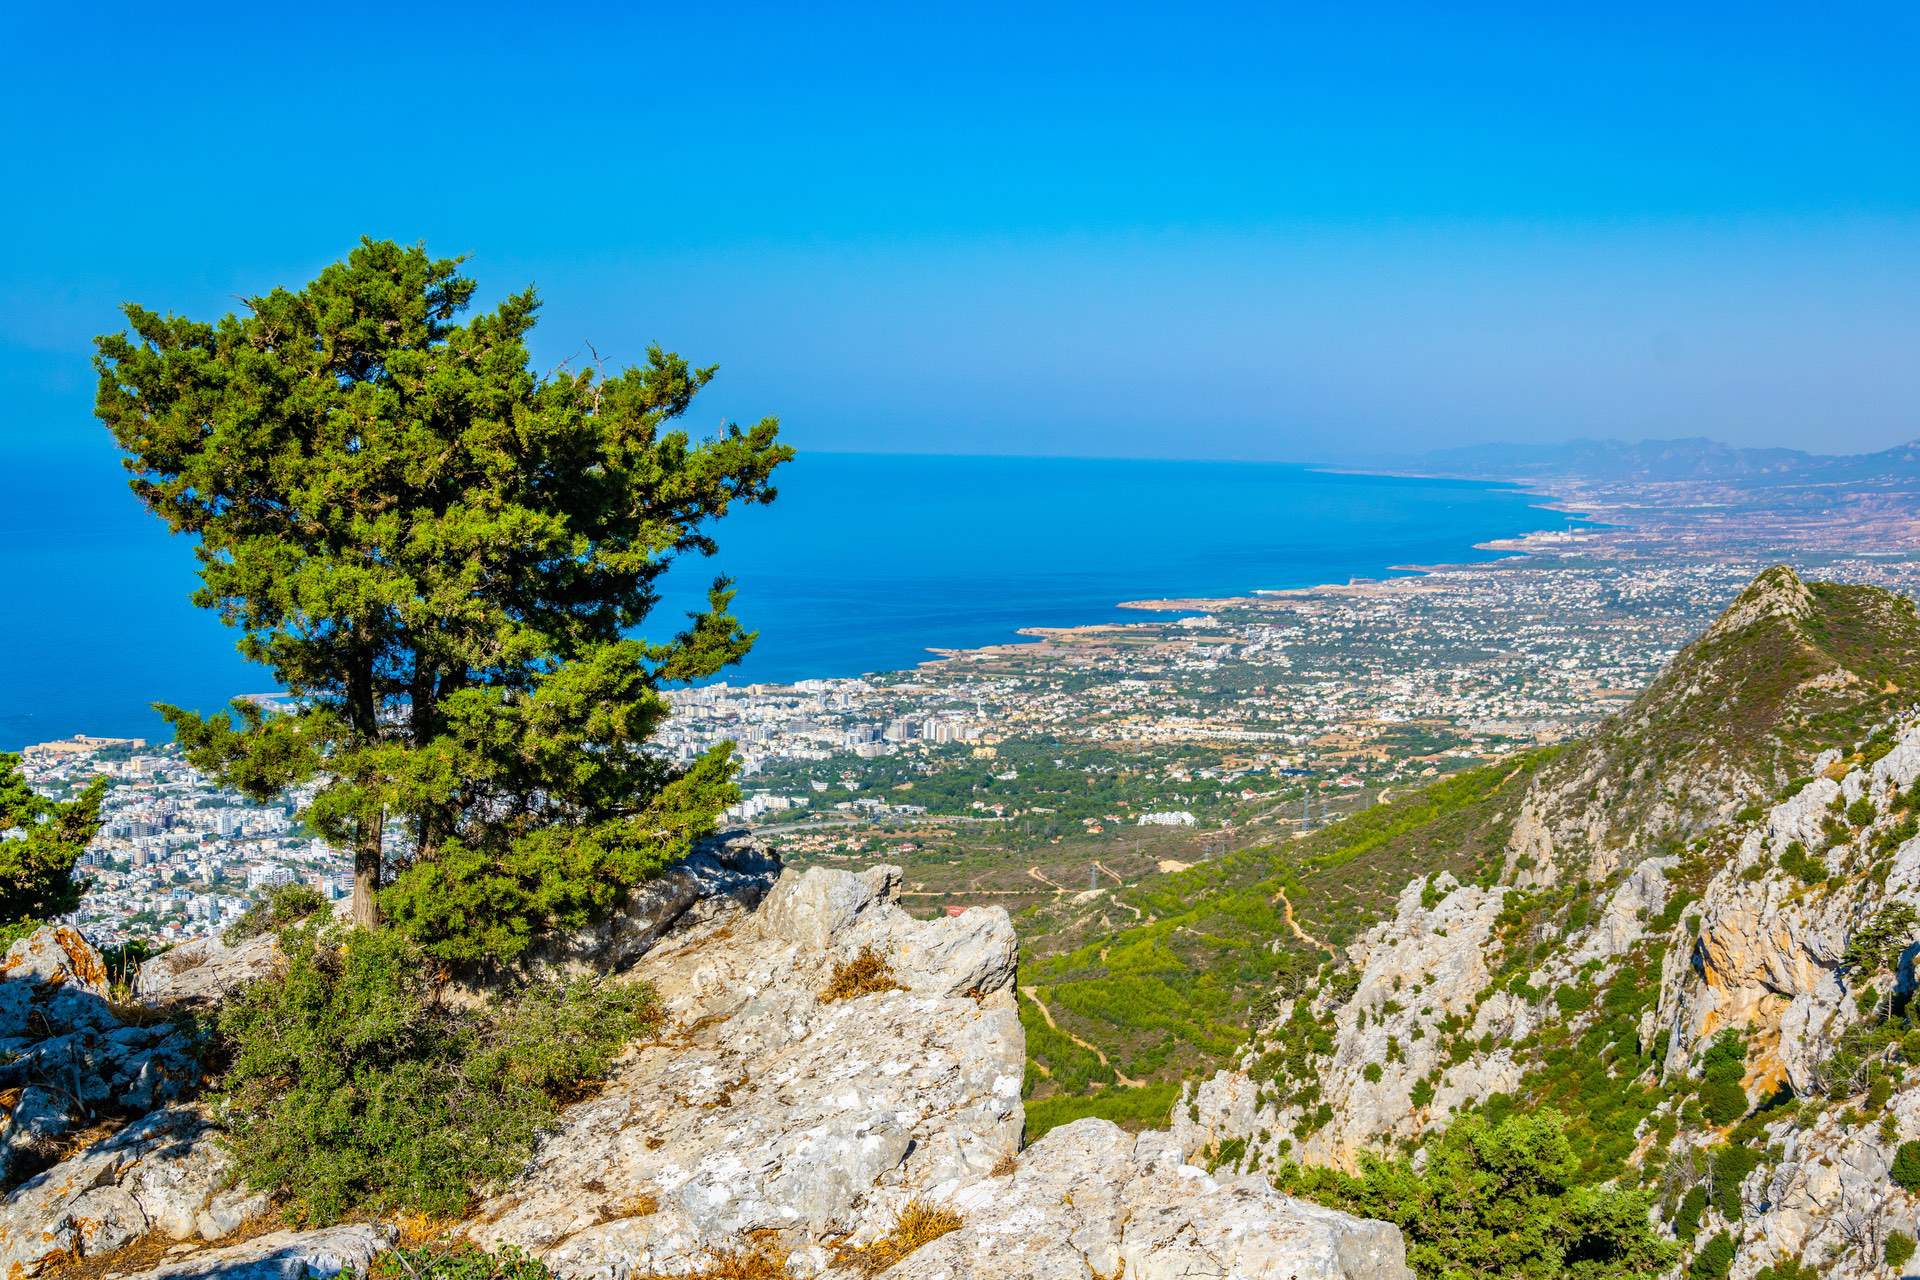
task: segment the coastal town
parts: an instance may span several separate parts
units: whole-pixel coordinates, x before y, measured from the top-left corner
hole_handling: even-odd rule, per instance
[[[683,762],[723,740],[735,743],[743,798],[726,816],[797,862],[890,859],[906,865],[923,908],[1025,899],[1189,865],[1227,848],[1287,839],[1339,815],[1457,769],[1567,737],[1624,703],[1757,571],[1786,550],[1807,575],[1920,591],[1920,560],[1854,553],[1862,517],[1750,523],[1707,539],[1679,495],[1614,488],[1579,495],[1587,509],[1607,507],[1610,521],[1499,545],[1500,558],[1389,579],[1225,599],[1135,602],[1140,622],[1033,631],[1018,642],[952,653],[908,670],[846,678],[675,689],[660,751]],[[300,793],[258,806],[198,773],[172,745],[82,737],[28,747],[22,764],[33,786],[63,796],[100,774],[109,784],[101,832],[80,869],[93,883],[76,923],[99,942],[179,940],[219,930],[270,885],[299,881],[337,899],[349,890],[346,858],[299,824]]]

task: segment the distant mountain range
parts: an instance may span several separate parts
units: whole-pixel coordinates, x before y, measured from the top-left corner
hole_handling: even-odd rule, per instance
[[[1854,455],[1821,455],[1793,449],[1740,447],[1698,437],[1684,439],[1628,441],[1584,439],[1548,444],[1495,443],[1436,450],[1401,460],[1398,466],[1428,474],[1503,479],[1574,477],[1605,481],[1714,481],[1762,485],[1825,484],[1882,485],[1920,482],[1920,440],[1876,452]]]

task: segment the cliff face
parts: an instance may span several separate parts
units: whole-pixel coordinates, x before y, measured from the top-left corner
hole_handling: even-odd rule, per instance
[[[1489,883],[1464,887],[1445,874],[1411,883],[1387,919],[1324,972],[1319,987],[1258,1036],[1240,1068],[1199,1084],[1175,1111],[1175,1138],[1195,1158],[1244,1139],[1246,1168],[1288,1159],[1351,1168],[1361,1152],[1416,1140],[1469,1108],[1553,1105],[1577,1117],[1593,1171],[1656,1187],[1683,1237],[1700,1243],[1723,1230],[1736,1245],[1733,1280],[1794,1260],[1832,1276],[1883,1275],[1886,1238],[1915,1234],[1918,1203],[1888,1175],[1901,1143],[1920,1140],[1920,1041],[1911,1060],[1901,1043],[1920,922],[1920,713],[1898,710],[1920,685],[1912,604],[1884,593],[1809,585],[1777,569],[1761,577],[1622,717],[1539,772],[1511,834],[1503,871]]]
[[[796,1278],[835,1271],[837,1256],[887,1238],[911,1203],[956,1213],[958,1227],[883,1271],[893,1277],[1165,1278],[1204,1274],[1406,1280],[1399,1230],[1286,1198],[1256,1177],[1223,1182],[1186,1163],[1169,1134],[1128,1135],[1103,1120],[1082,1120],[1021,1151],[1024,1040],[1015,1009],[1014,933],[998,907],[931,921],[914,920],[896,904],[899,870],[785,872],[751,848],[733,850],[717,862],[684,867],[634,898],[618,923],[558,946],[540,963],[574,967],[602,957],[655,987],[664,1017],[661,1033],[630,1051],[596,1095],[565,1109],[528,1166],[457,1229],[488,1247],[524,1247],[566,1277],[685,1275],[734,1250],[775,1246]],[[225,1186],[229,1169],[215,1113],[180,1102],[141,1115],[15,1188],[0,1206],[0,1269],[22,1280],[77,1256],[117,1270],[109,1256],[131,1245],[165,1261],[153,1275],[211,1277],[298,1276],[364,1268],[395,1236],[385,1222],[254,1235],[266,1198]],[[241,950],[209,945],[156,970],[142,988],[149,999],[206,1005],[273,965],[271,940]],[[883,959],[890,979],[849,998],[823,997],[841,964],[869,954]],[[0,986],[0,1002],[45,986],[24,959]],[[46,934],[18,949],[42,957],[57,940]],[[73,967],[99,958],[79,942]]]

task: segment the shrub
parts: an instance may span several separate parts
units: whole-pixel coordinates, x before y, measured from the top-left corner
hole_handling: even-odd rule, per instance
[[[1883,1251],[1884,1260],[1889,1267],[1899,1270],[1912,1258],[1916,1248],[1916,1242],[1913,1236],[1899,1231],[1894,1231],[1888,1235],[1884,1242]]]
[[[1849,823],[1856,828],[1863,828],[1871,824],[1877,813],[1870,797],[1863,795],[1847,807],[1845,815]]]
[[[1819,1280],[1819,1270],[1815,1267],[1807,1264],[1797,1255],[1781,1258],[1756,1273],[1755,1280]]]
[[[1743,1035],[1728,1029],[1717,1037],[1704,1056],[1700,1098],[1703,1109],[1710,1122],[1716,1125],[1730,1124],[1745,1114],[1750,1106],[1742,1082],[1745,1071],[1746,1045]]]
[[[866,945],[854,959],[838,964],[828,984],[819,994],[820,1001],[829,1003],[884,991],[904,989],[896,979],[885,958]]]
[[[1780,856],[1779,864],[1782,869],[1810,887],[1825,882],[1830,874],[1824,859],[1809,853],[1801,842],[1797,840],[1790,843]]]
[[[1359,1176],[1319,1167],[1283,1166],[1274,1177],[1282,1189],[1356,1213],[1393,1222],[1406,1234],[1409,1263],[1424,1280],[1463,1276],[1539,1276],[1575,1274],[1587,1280],[1622,1280],[1660,1273],[1673,1262],[1676,1246],[1657,1235],[1649,1219],[1650,1202],[1644,1193],[1576,1181],[1580,1162],[1565,1132],[1566,1118],[1549,1108],[1508,1117],[1495,1124],[1482,1115],[1467,1115],[1428,1143],[1424,1166],[1363,1153]]]
[[[1365,1065],[1362,1073],[1365,1080],[1369,1083],[1377,1083],[1382,1079],[1383,1069],[1379,1063],[1370,1062]]]
[[[463,1213],[481,1186],[518,1170],[530,1153],[535,1132],[582,1082],[603,1075],[622,1046],[648,1026],[651,993],[641,986],[589,980],[528,986],[474,1010],[456,1010],[435,998],[421,949],[394,931],[347,930],[308,922],[283,932],[284,972],[252,986],[219,1014],[218,1027],[232,1060],[223,1082],[229,1103],[228,1141],[240,1179],[280,1196],[294,1221],[331,1222],[351,1208],[374,1212],[404,1209],[441,1216]]]
[[[1130,1130],[1166,1126],[1181,1088],[1174,1082],[1157,1082],[1138,1087],[1110,1087],[1079,1095],[1058,1095],[1028,1102],[1025,1108],[1025,1142],[1029,1145],[1051,1129],[1078,1119],[1095,1116],[1110,1120]],[[1197,1107],[1192,1115],[1197,1119]]]
[[[1904,1189],[1910,1191],[1920,1190],[1920,1141],[1909,1141],[1900,1143],[1890,1169],[1890,1175],[1893,1181]]]
[[[448,1244],[429,1244],[413,1247],[402,1247],[377,1255],[368,1271],[369,1280],[552,1280],[554,1273],[540,1260],[509,1244],[495,1255],[465,1240]]]
[[[253,902],[242,915],[222,933],[222,941],[231,946],[250,938],[269,932],[276,932],[320,912],[328,906],[328,901],[318,890],[304,884],[292,883],[272,887],[264,897]]]
[[[1707,1204],[1707,1194],[1704,1186],[1697,1184],[1690,1188],[1680,1202],[1673,1220],[1673,1226],[1676,1237],[1685,1243],[1691,1243],[1697,1236],[1700,1222]]]
[[[1711,1238],[1692,1259],[1687,1272],[1688,1280],[1724,1280],[1730,1271],[1736,1251],[1736,1246],[1730,1235],[1723,1231]]]

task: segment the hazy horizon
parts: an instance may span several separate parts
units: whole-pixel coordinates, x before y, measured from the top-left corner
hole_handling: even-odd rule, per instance
[[[8,15],[5,104],[22,190],[0,215],[13,252],[0,267],[0,460],[105,453],[91,404],[90,338],[117,325],[122,300],[211,320],[249,293],[302,283],[368,233],[468,255],[484,301],[535,281],[547,300],[535,359],[637,361],[652,340],[722,369],[688,425],[780,413],[796,446],[829,451],[1361,462],[1463,444],[1705,436],[1737,444],[1862,453],[1920,437],[1920,167],[1920,112],[1903,64],[1920,16],[1886,5],[1846,23],[1806,23],[1787,10],[1448,15],[1389,9],[1367,21],[1229,10],[1177,21],[1144,9],[971,12],[965,19],[836,8],[800,16],[776,8],[673,23],[648,10],[535,27],[507,7],[404,15],[119,11],[81,41],[53,14]]]

